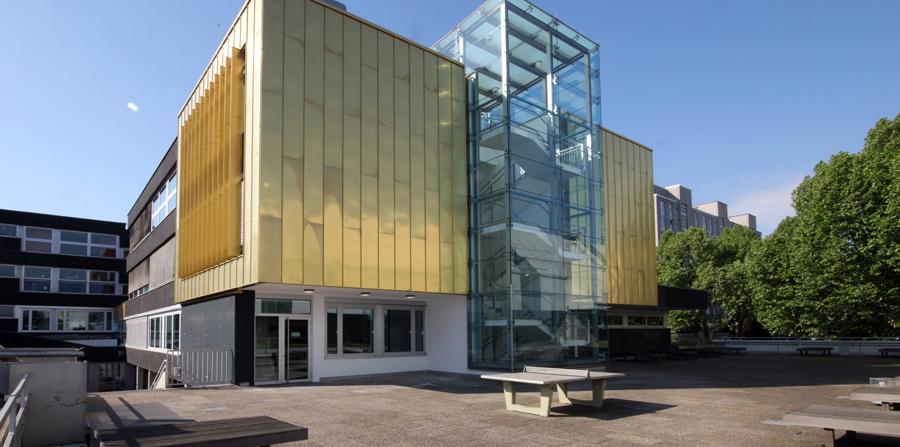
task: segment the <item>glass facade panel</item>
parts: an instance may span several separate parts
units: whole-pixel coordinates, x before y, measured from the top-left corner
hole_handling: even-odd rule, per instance
[[[603,362],[607,357],[605,266],[603,195],[600,128],[599,75],[597,45],[525,0],[496,0],[485,3],[436,44],[433,48],[466,64],[470,128],[471,216],[472,289],[468,304],[470,336],[469,367],[516,369],[525,363],[558,365]]]
[[[384,348],[385,352],[411,352],[412,327],[411,310],[388,309],[384,309]]]
[[[342,308],[342,318],[343,354],[373,353],[374,349],[374,331],[373,310],[369,308]]]
[[[256,313],[294,314],[309,314],[311,311],[311,304],[309,300],[275,299],[260,298],[256,300]]]
[[[0,236],[7,237],[17,237],[17,226],[9,224],[0,224]]]

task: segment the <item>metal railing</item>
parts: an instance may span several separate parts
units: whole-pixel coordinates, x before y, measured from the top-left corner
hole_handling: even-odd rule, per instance
[[[161,364],[153,381],[149,385],[148,389],[157,389],[159,385],[160,381],[165,380],[163,388],[168,388],[170,382],[168,372],[168,360],[164,359]]]
[[[807,347],[833,347],[838,355],[879,355],[881,348],[900,348],[900,338],[896,337],[733,337],[713,336],[713,342],[719,343],[732,347],[744,347],[750,352],[794,353],[798,348]]]
[[[23,390],[29,376],[25,374],[12,392],[6,396],[4,405],[0,411],[0,437],[3,441],[3,447],[18,447],[22,445],[22,439],[25,423],[25,413],[27,408],[28,396]]]
[[[178,382],[188,387],[198,387],[233,384],[234,363],[233,351],[229,349],[205,349],[203,350],[190,350],[168,351],[166,360],[168,377],[171,382]]]

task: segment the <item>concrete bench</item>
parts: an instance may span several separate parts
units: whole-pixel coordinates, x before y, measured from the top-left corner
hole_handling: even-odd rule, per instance
[[[536,367],[526,366],[522,372],[482,375],[481,379],[502,381],[506,406],[507,410],[539,415],[545,417],[549,416],[554,387],[556,388],[559,402],[567,404],[584,405],[598,408],[602,407],[605,390],[605,384],[608,379],[623,377],[624,374],[599,371]],[[540,389],[540,404],[536,407],[525,406],[517,403],[517,384],[539,385]],[[591,381],[592,398],[588,400],[573,399],[568,396],[568,387],[570,383],[584,382]]]
[[[796,350],[802,355],[807,355],[813,352],[818,353],[823,356],[831,356],[831,353],[834,348],[832,347],[824,347],[809,346],[805,347],[801,347]]]
[[[835,431],[840,430],[846,432],[846,436],[851,441],[856,437],[857,433],[883,436],[900,440],[900,413],[868,409],[819,405],[812,405],[787,413],[783,417],[783,425],[811,427],[824,429],[830,433],[827,445],[835,446]]]
[[[716,351],[728,354],[735,355],[740,355],[741,352],[746,351],[746,347],[738,347],[720,346],[716,346],[715,349]]]
[[[892,355],[890,354],[900,354],[900,348],[880,348],[878,351],[882,357],[888,357]]]
[[[302,427],[265,416],[198,422],[191,422],[168,424],[152,424],[105,430],[94,430],[91,434],[95,445],[110,447],[192,446],[191,447],[228,445],[234,447],[255,447],[306,440],[308,436],[307,428]]]
[[[868,386],[859,388],[850,393],[849,398],[852,400],[856,400],[872,402],[880,404],[884,410],[894,410],[900,403],[900,387],[874,386]]]

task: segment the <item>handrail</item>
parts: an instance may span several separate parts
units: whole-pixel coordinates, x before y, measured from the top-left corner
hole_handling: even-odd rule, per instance
[[[153,390],[154,388],[155,390],[165,372],[166,379],[168,382],[168,368],[167,359],[163,359],[163,360],[152,383],[150,384],[149,389]]]
[[[5,432],[2,435],[3,447],[20,447],[22,444],[22,438],[25,422],[25,412],[27,407],[28,395],[23,393],[23,389],[30,374],[25,374],[20,380],[13,392],[6,396],[6,401],[0,411],[0,426],[4,427]],[[10,422],[10,417],[14,418]]]

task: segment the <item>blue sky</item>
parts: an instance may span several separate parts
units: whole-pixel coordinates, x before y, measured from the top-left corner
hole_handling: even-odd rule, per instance
[[[768,233],[790,209],[790,191],[815,164],[839,150],[858,151],[868,130],[878,118],[900,114],[900,2],[889,0],[838,1],[832,0],[618,1],[534,0],[537,4],[601,44],[603,125],[654,148],[656,184],[683,184],[692,188],[695,203],[717,199],[728,203],[731,214],[748,211],[758,215],[760,228]],[[0,5],[0,27],[16,38],[7,45],[0,69],[0,149],[5,169],[0,177],[0,207],[121,221],[176,133],[176,115],[243,0],[88,1],[4,0]],[[479,5],[479,1],[347,0],[349,11],[428,46]]]

